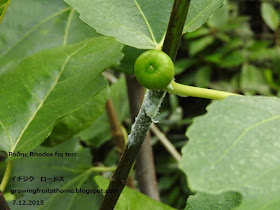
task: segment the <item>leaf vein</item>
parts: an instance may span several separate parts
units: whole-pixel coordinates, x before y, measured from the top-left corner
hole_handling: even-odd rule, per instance
[[[86,173],[85,176],[81,179],[77,185],[77,188],[80,188],[85,181],[88,177],[88,176]],[[78,194],[79,193],[75,193],[70,201],[68,205],[68,209],[71,209],[71,206],[73,203]],[[92,167],[91,169],[89,169],[91,172]],[[87,173],[89,173],[88,170]]]
[[[0,16],[0,24],[2,22],[3,18],[10,3],[10,0],[9,0],[4,4],[2,5],[4,9],[2,12],[2,14]]]
[[[142,33],[141,33],[138,31],[132,28],[128,27],[127,26],[122,24],[119,22],[118,22],[110,16],[107,16],[108,18],[113,19],[113,20],[116,24],[120,26],[128,29],[136,33],[137,34],[138,34],[143,37],[143,38],[147,40],[151,43],[154,44],[154,43],[149,37]],[[105,14],[103,13],[102,13],[98,10],[94,8],[92,8],[96,10],[94,11],[100,14],[103,15]],[[107,35],[109,34],[105,34],[103,35]],[[96,28],[97,32],[98,32],[98,31]]]
[[[90,175],[93,170],[93,168],[89,168],[89,169],[85,171],[81,174],[74,178],[66,184],[64,186],[63,185],[61,189],[68,189],[69,187],[70,186],[78,180],[79,180],[83,179],[81,180],[83,181],[78,184],[81,185],[85,179]],[[46,202],[47,203],[51,202],[57,195],[58,194],[55,194],[51,196]],[[84,179],[82,178],[85,177]]]
[[[211,6],[219,0],[214,0],[216,1],[212,1],[206,8],[205,6],[205,10],[204,8],[191,22],[190,20],[190,23],[185,26],[183,30],[183,31],[187,29],[188,26],[189,28],[189,25],[193,23],[201,14]]]
[[[153,41],[156,45],[158,44],[154,36],[153,32],[149,23],[148,20],[147,20],[145,15],[137,1],[138,0],[133,0],[142,17],[144,20],[145,24],[146,24],[151,35]]]
[[[265,170],[253,179],[250,179],[249,182],[244,183],[244,186],[248,186],[253,182],[255,182],[270,172],[275,170],[279,168],[280,168],[280,165],[276,165],[276,166]]]
[[[254,124],[245,129],[236,139],[224,152],[211,166],[210,169],[216,166],[230,151],[241,141],[243,136],[244,136],[251,130],[255,128],[260,125],[273,120],[280,118],[280,115],[278,115],[262,120],[261,121]]]
[[[58,16],[71,9],[71,7],[67,7],[69,8],[66,8],[50,16],[49,16],[41,21],[28,31],[13,45],[10,47],[0,55],[0,58],[4,57],[4,56],[20,43],[30,34],[36,29],[43,24],[48,21],[57,16]]]
[[[40,102],[43,100],[41,99],[40,99],[38,95],[34,92],[35,91],[31,89],[26,83],[24,79],[22,79],[23,84],[27,89],[30,93],[30,94],[35,96],[38,100]]]
[[[269,201],[263,205],[259,207],[260,210],[269,209],[267,207],[272,204],[275,203],[279,203],[279,197],[276,197],[278,198]]]
[[[70,13],[66,24],[65,33],[63,41],[63,46],[66,46],[69,34],[69,31],[70,27],[74,12],[74,10],[75,9],[71,8],[71,12]]]
[[[13,140],[9,132],[2,122],[1,121],[0,119],[0,124],[1,126],[5,131],[6,132],[11,143],[11,146],[13,144]]]

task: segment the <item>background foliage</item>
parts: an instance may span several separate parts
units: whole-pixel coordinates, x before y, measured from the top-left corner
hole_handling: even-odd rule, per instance
[[[109,124],[104,105],[109,96],[113,99],[118,118],[128,133],[132,122],[129,118],[128,101],[123,73],[132,74],[134,61],[144,49],[159,48],[162,44],[172,4],[171,0],[152,1],[100,0],[67,0],[68,5],[62,1],[32,0],[11,1],[0,28],[0,149],[7,152],[20,150],[21,153],[32,151],[43,152],[77,152],[78,157],[63,159],[57,157],[49,158],[22,158],[14,160],[12,176],[61,176],[65,178],[65,183],[48,183],[34,182],[28,187],[58,187],[62,189],[91,186],[105,189],[107,180],[94,176],[101,173],[92,166],[115,166],[118,161],[118,153],[113,142]],[[167,96],[156,119],[159,127],[179,151],[182,149],[183,157],[179,164],[164,148],[156,136],[152,136],[158,182],[162,203],[156,202],[141,194],[128,189],[124,191],[117,207],[121,209],[128,207],[135,209],[142,208],[141,204],[145,203],[155,209],[218,209],[276,209],[280,206],[279,165],[279,125],[280,65],[280,28],[280,1],[226,1],[223,7],[219,9],[224,0],[192,0],[184,31],[176,61],[176,81],[184,84],[245,94],[249,97],[230,97],[223,101],[214,101],[197,98],[182,98],[172,95]],[[5,193],[6,199],[43,199],[47,202],[41,209],[60,208],[78,209],[77,207],[92,208],[101,204],[102,194],[88,195],[80,194],[76,196],[57,194],[20,194],[12,195]],[[109,73],[116,80],[109,86],[102,75],[103,71],[110,67]],[[6,192],[14,188],[25,188],[27,184],[9,182]],[[1,177],[4,173],[6,154],[1,152]],[[0,5],[0,19],[4,16],[3,10],[8,0]],[[111,172],[101,172],[105,177],[109,177]],[[25,5],[33,5],[31,9]],[[249,95],[263,95],[258,97]]]

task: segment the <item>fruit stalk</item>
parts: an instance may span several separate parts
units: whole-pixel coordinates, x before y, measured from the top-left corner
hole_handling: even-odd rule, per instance
[[[190,96],[203,98],[210,99],[215,99],[217,100],[224,99],[229,96],[235,95],[239,95],[240,94],[231,93],[223,91],[214,90],[210,89],[196,87],[185,85],[180,84],[175,82],[176,81],[171,81],[171,82],[166,89],[170,93],[172,93],[182,97],[185,97]]]

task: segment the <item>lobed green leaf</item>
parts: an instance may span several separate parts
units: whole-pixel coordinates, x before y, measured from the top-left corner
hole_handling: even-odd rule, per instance
[[[89,149],[84,149],[79,143],[78,139],[73,139],[68,142],[52,148],[48,148],[40,146],[31,152],[53,154],[53,156],[30,157],[14,160],[13,163],[11,178],[15,177],[15,181],[10,181],[5,192],[11,192],[11,190],[27,190],[23,195],[17,194],[13,194],[17,196],[16,203],[23,200],[30,201],[28,200],[44,201],[44,205],[13,205],[11,200],[9,205],[16,209],[26,210],[49,209],[57,210],[60,209],[70,209],[74,210],[78,208],[85,209],[93,209],[101,203],[102,198],[100,194],[96,194],[88,193],[87,195],[85,190],[97,189],[97,185],[93,182],[92,177],[96,174],[91,166],[91,161],[92,157]],[[47,193],[46,189],[53,190],[73,190],[74,193],[61,193],[57,191],[57,193]],[[32,181],[27,181],[23,182],[23,180],[17,181],[18,176],[25,177],[34,177]],[[75,188],[84,190],[84,193],[77,193]],[[66,156],[65,153],[77,154],[74,156]],[[36,192],[37,188],[41,190],[41,192]],[[61,153],[64,157],[60,157]],[[59,179],[63,177],[63,181]],[[50,180],[46,178],[53,178]],[[43,189],[45,193],[42,192]]]
[[[84,23],[78,18],[78,14],[70,7],[61,0],[27,0],[15,1],[11,0],[10,4],[4,19],[0,26],[0,75],[9,69],[14,67],[27,56],[30,56],[42,50],[65,46],[69,44],[72,44],[87,40],[93,37],[99,36],[93,29]]]
[[[25,59],[14,69],[8,71],[0,77],[0,145],[0,149],[9,152],[28,152],[37,146],[49,136],[55,123],[58,119],[71,113],[78,109],[106,86],[106,82],[101,74],[103,70],[119,62],[122,57],[121,50],[123,46],[112,38],[104,37],[99,37],[88,41],[55,49],[44,51]]]
[[[280,99],[275,97],[245,97],[231,96],[224,100],[220,101],[216,101],[207,108],[208,112],[206,115],[196,118],[192,126],[188,129],[187,134],[190,140],[182,151],[183,155],[180,167],[187,175],[190,188],[194,191],[215,194],[230,191],[234,191],[242,194],[242,204],[236,209],[266,209],[275,210],[279,208],[280,202],[280,185],[278,181],[280,177],[279,169],[280,161],[280,145],[279,141],[280,131],[279,127],[280,119]]]
[[[160,49],[162,46],[168,23],[173,2],[172,0],[159,0],[155,1],[137,0],[105,0],[64,0],[80,13],[80,18],[92,27],[99,33],[108,36],[112,36],[122,43],[136,48],[145,49]],[[200,27],[215,11],[223,5],[224,0],[192,0],[190,6],[183,33],[193,31]]]
[[[115,210],[131,209],[136,210],[143,210],[143,206],[146,209],[161,210],[175,210],[175,209],[169,206],[154,200],[143,194],[127,187],[125,187],[115,207]],[[103,177],[99,176],[95,176],[94,179],[95,181],[101,189],[107,189],[107,188],[109,184],[109,180]]]

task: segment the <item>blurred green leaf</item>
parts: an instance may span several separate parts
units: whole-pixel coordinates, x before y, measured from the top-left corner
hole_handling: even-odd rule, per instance
[[[113,67],[113,69],[123,73],[131,75],[134,74],[134,64],[136,60],[144,51],[145,50],[141,50],[128,46],[124,46],[123,50],[124,56],[120,64]]]
[[[277,47],[267,48],[269,47],[264,47],[254,50],[255,49],[250,49],[250,51],[249,56],[250,60],[259,62],[263,62],[265,60],[271,61],[272,60],[279,60],[280,54],[277,49]]]
[[[250,18],[246,16],[235,17],[234,21],[228,23],[227,26],[229,28],[234,28],[234,30],[235,34],[244,39],[250,39],[254,34],[250,27],[249,20]]]
[[[257,51],[262,49],[266,49],[270,47],[268,46],[272,44],[273,43],[269,40],[252,40],[250,46],[249,44],[248,49],[252,51],[252,52]]]
[[[187,39],[191,39],[196,38],[210,34],[210,29],[205,27],[202,27],[200,28],[195,31],[188,33],[186,33],[184,37]]]
[[[220,80],[215,82],[211,82],[209,85],[209,89],[210,88],[217,90],[225,91],[230,92],[236,92],[237,88],[238,90],[239,84],[238,82],[238,85],[235,84],[235,83],[237,79],[238,78],[234,77],[232,79],[231,77],[230,83],[227,79],[226,81]],[[239,82],[239,80],[237,81]]]
[[[187,58],[185,59],[176,60],[174,65],[175,67],[175,75],[177,75],[183,72],[187,69],[191,67],[192,65],[196,63],[196,60],[195,59]]]
[[[195,85],[198,87],[203,87],[201,88],[207,87],[210,81],[211,77],[211,68],[209,66],[205,66],[200,68],[199,68],[196,73],[195,81]]]
[[[222,30],[225,24],[227,24],[229,16],[228,5],[226,0],[225,3],[220,9],[219,9],[215,12],[207,22],[207,25],[211,27],[212,28],[216,28],[220,30],[220,29]]]
[[[196,71],[191,71],[189,72],[185,72],[187,73],[183,75],[178,78],[177,81],[182,84],[189,85],[193,85],[195,83]]]
[[[279,88],[279,84],[276,83],[274,79],[273,71],[270,69],[264,69],[264,77],[266,82],[267,82],[270,87],[275,89]]]
[[[112,136],[109,123],[107,117],[106,112],[102,112],[104,113],[96,119],[91,126],[90,126],[84,130],[77,134],[77,136],[89,146],[98,147],[99,147],[111,138]],[[98,125],[98,127],[95,126]]]
[[[242,67],[240,78],[240,88],[245,91],[255,91],[262,94],[267,95],[269,94],[269,89],[268,85],[265,80],[263,73],[256,67],[252,65],[248,64],[244,64]]]
[[[245,60],[243,55],[241,51],[236,51],[232,52],[224,57],[223,58],[221,62],[218,64],[222,67],[227,67],[227,68],[231,67],[235,67],[241,65],[244,61]]]
[[[176,186],[172,188],[171,187],[167,202],[173,204],[177,202],[175,201],[178,201],[180,197],[180,188],[177,186]]]
[[[167,190],[171,189],[173,184],[175,183],[178,178],[178,176],[166,176],[161,178],[160,178],[158,183],[158,187],[162,190]]]
[[[266,24],[270,27],[271,30],[276,31],[279,26],[280,22],[279,17],[279,15],[272,5],[271,3],[267,2],[262,2],[261,7],[261,15]]]
[[[215,34],[215,37],[223,42],[231,43],[232,39],[232,37],[224,33],[219,32]]]
[[[192,32],[196,30],[202,26],[207,20],[209,18],[213,15],[214,12],[224,4],[224,0],[206,0],[202,1],[198,0],[192,0],[190,3],[189,11],[183,31],[183,33],[190,32]]]
[[[210,54],[205,56],[205,60],[219,65],[221,67],[223,67],[228,68],[237,66],[243,63],[244,61],[244,56],[240,50],[241,46],[243,45],[243,41],[239,38],[232,38],[231,41],[221,45],[218,49],[216,49]]]
[[[189,52],[191,56],[193,56],[198,53],[202,51],[207,47],[210,45],[214,42],[214,38],[211,36],[207,36],[194,40],[190,41]]]
[[[240,47],[244,46],[244,44],[243,40],[239,37],[231,37],[230,42],[227,42],[220,47],[216,50],[215,49],[215,53],[218,53],[224,56],[224,55],[229,54],[229,53],[240,49]]]
[[[80,132],[77,136],[81,138],[86,144],[94,147],[98,147],[100,146],[107,141],[112,137],[110,125],[108,120],[106,110],[102,115],[95,120],[91,126],[84,130]],[[120,123],[129,115],[129,107],[127,95],[127,91],[126,82],[124,77],[120,77],[117,82],[113,84],[110,88],[110,95],[112,98],[114,106],[118,119]]]
[[[215,63],[221,67],[227,68],[234,67],[241,65],[244,61],[244,57],[242,53],[239,51],[234,51],[230,53],[225,55],[221,53],[217,53],[206,56],[205,59],[208,61]]]
[[[64,117],[57,122],[51,134],[47,140],[42,145],[53,146],[68,140],[76,134],[90,126],[105,110],[105,104],[108,98],[109,93],[107,87],[95,95],[91,98],[84,104],[78,109],[72,113]]]

